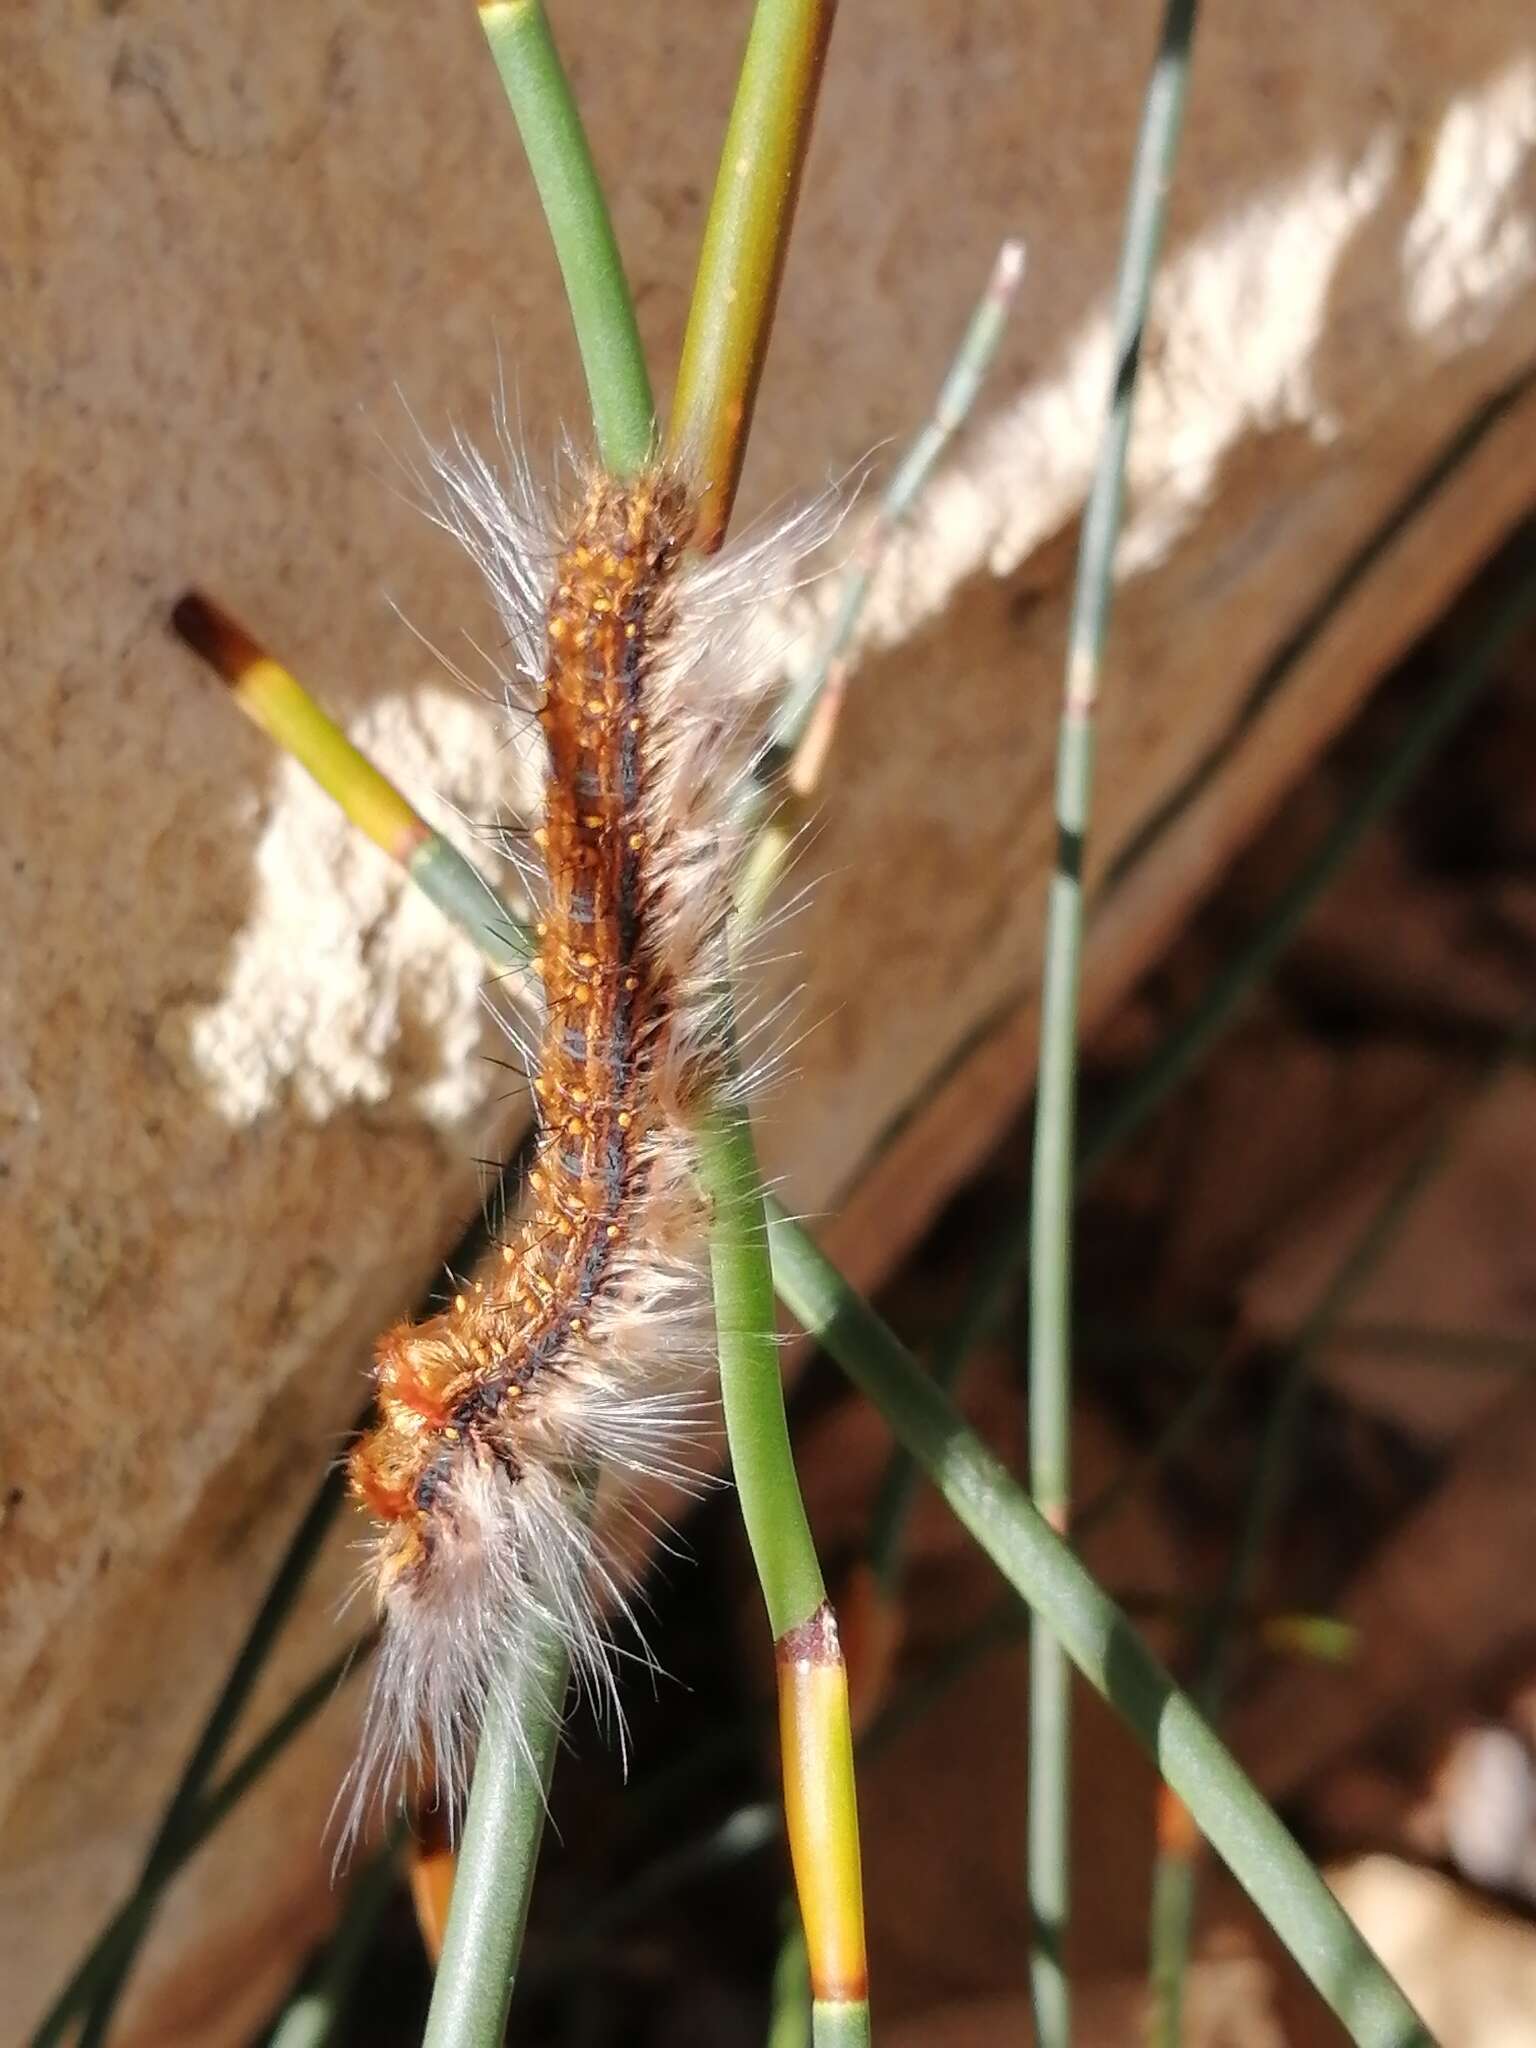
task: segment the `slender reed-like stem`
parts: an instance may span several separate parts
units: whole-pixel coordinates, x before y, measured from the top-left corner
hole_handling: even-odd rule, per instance
[[[846,1670],[794,1467],[785,1413],[763,1190],[748,1113],[740,1102],[728,994],[722,993],[724,1083],[696,1122],[700,1178],[711,1210],[709,1241],[721,1390],[736,1491],[775,1641],[786,1823],[808,1955],[816,2046],[868,2040],[867,1974],[851,1725]]]
[[[719,981],[721,1086],[696,1119],[699,1176],[710,1206],[709,1245],[723,1411],[739,1503],[775,1641],[786,1819],[811,1981],[813,2037],[819,2048],[868,2040],[867,1969],[846,1669],[795,1473],[785,1416],[762,1188],[749,1116],[740,1094],[728,966]],[[706,553],[722,545],[731,517],[772,324],[835,0],[757,0],[698,266],[666,441],[668,455],[690,473],[701,502],[692,544]]]
[[[1056,776],[1057,859],[1048,894],[1030,1212],[1029,1467],[1033,1501],[1053,1528],[1065,1534],[1070,1510],[1071,1359],[1070,1352],[1077,1038],[1084,916],[1083,864],[1090,815],[1095,718],[1109,615],[1137,369],[1184,102],[1196,0],[1168,0],[1132,170],[1112,328],[1113,369],[1107,421],[1087,500],[1069,626]],[[1070,1908],[1070,1676],[1062,1644],[1038,1615],[1030,1633],[1030,1722],[1027,1866],[1031,1924],[1030,1979],[1036,2034],[1042,2048],[1066,2048],[1070,2037],[1070,1994],[1062,1952]]]
[[[447,840],[422,819],[393,784],[356,748],[299,683],[246,630],[203,595],[189,591],[171,613],[174,632],[228,685],[235,704],[283,750],[297,760],[351,821],[396,862],[451,923],[474,943],[500,973],[527,965],[532,943],[526,930],[475,867]]]
[[[774,720],[773,743],[781,757],[800,757],[789,773],[797,794],[817,784],[826,738],[835,724],[846,682],[848,650],[865,605],[874,576],[895,534],[911,512],[949,442],[972,411],[1002,336],[1027,265],[1024,243],[1009,239],[1000,247],[984,291],[971,316],[931,412],[889,482],[842,583],[831,627],[802,673],[794,679]]]
[[[798,1916],[794,1916],[786,1928],[773,1974],[770,2004],[770,2016],[765,2048],[811,2048],[811,1994],[808,1962],[803,1931]]]
[[[870,1399],[931,1476],[950,1507],[1014,1589],[1050,1624],[1078,1669],[1138,1735],[1204,1832],[1314,1985],[1363,2048],[1429,2048],[1430,2035],[1310,1863],[1187,1697],[1145,1646],[1132,1626],[869,1305],[853,1291],[805,1233],[769,1200],[770,1238],[779,1296]]]
[[[836,0],[757,0],[705,231],[665,441],[670,455],[687,466],[702,492],[695,544],[708,552],[722,544],[733,508],[783,269]]]
[[[809,1621],[825,1601],[825,1589],[792,1460],[785,1415],[763,1197],[750,1124],[742,1106],[716,1099],[699,1116],[696,1127],[701,1181],[711,1210],[709,1245],[723,1409],[739,1505],[775,1639]]]
[[[548,1622],[518,1646],[516,1658],[503,1668],[487,1702],[423,2048],[501,2048],[519,1959],[541,1839],[568,1678],[568,1659],[558,1627]]]
[[[999,342],[1026,266],[1023,243],[1009,240],[1000,249],[985,290],[945,376],[933,410],[888,485],[844,579],[831,628],[802,673],[792,680],[777,718],[757,800],[761,816],[736,896],[737,915],[746,926],[757,921],[789,863],[809,802],[819,786],[844,703],[849,671],[848,651],[880,563],[947,446],[972,409]]]
[[[599,455],[608,472],[621,477],[638,473],[652,454],[655,441],[654,402],[631,297],[607,207],[584,131],[541,0],[479,0],[479,15],[520,134],[559,264],[585,373]]]
[[[506,1665],[492,1691],[479,1737],[462,1847],[458,1855],[424,2048],[491,2048],[502,2041],[529,1905],[568,1675],[566,1655],[552,1626],[545,1626]],[[654,404],[631,296],[592,154],[540,0],[479,0],[479,15],[522,139],[559,264],[586,376],[598,454],[610,475],[632,477],[652,458],[656,442]]]

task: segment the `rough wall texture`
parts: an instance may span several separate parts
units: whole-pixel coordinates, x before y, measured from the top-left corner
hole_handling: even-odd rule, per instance
[[[0,28],[0,272],[6,305],[0,399],[0,630],[5,634],[0,1111],[6,1418],[0,1558],[2,2028],[33,2015],[123,1884],[274,1557],[359,1397],[369,1335],[413,1297],[478,1201],[473,1161],[509,1135],[473,960],[209,688],[163,630],[168,603],[194,579],[249,618],[422,803],[485,817],[516,792],[492,713],[452,682],[390,607],[453,656],[486,618],[466,568],[396,492],[391,450],[455,417],[477,429],[502,363],[538,453],[581,408],[565,314],[515,139],[469,7],[271,10],[126,1],[10,10]],[[1536,68],[1521,0],[1378,0],[1349,12],[1213,8],[1203,27],[1138,434],[1104,736],[1093,868],[1106,887],[1092,972],[1103,996],[1524,503],[1533,469]],[[1001,235],[1027,235],[1030,282],[988,400],[882,583],[813,861],[826,877],[799,928],[812,1032],[764,1138],[798,1205],[828,1209],[962,1051],[1029,996],[1050,830],[1047,794],[1070,548],[1108,368],[1105,309],[1153,8],[1133,36],[1085,34],[1080,7],[923,4],[843,11],[748,482],[754,505],[811,487],[917,422]],[[580,46],[590,9],[555,8],[609,184],[654,363],[673,361],[745,7],[646,0]],[[172,1900],[136,2008],[145,2042],[233,2042],[260,2017],[325,1906],[318,1830],[351,1714],[344,1697]],[[259,1701],[253,1726],[328,1654],[347,1557],[338,1547]]]

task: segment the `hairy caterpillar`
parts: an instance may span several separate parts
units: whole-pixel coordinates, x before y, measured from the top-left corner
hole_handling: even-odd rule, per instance
[[[493,1277],[473,1283],[440,1315],[387,1332],[376,1349],[378,1422],[349,1455],[350,1492],[377,1520],[367,1568],[385,1623],[351,1801],[354,1828],[370,1795],[415,1761],[427,1766],[450,1813],[461,1801],[473,1739],[490,1692],[516,1663],[534,1615],[553,1620],[588,1685],[609,1683],[603,1611],[623,1596],[579,1506],[594,1470],[683,1475],[713,1341],[700,1261],[702,1216],[690,1164],[689,1115],[711,1077],[711,989],[739,856],[772,656],[753,640],[751,609],[769,580],[823,537],[825,502],[763,539],[706,562],[686,552],[697,504],[683,473],[658,465],[627,483],[593,473],[556,544],[522,464],[510,488],[462,441],[440,467],[433,512],[479,562],[515,650],[514,693],[530,685],[547,757],[542,821],[534,835],[543,870],[537,970],[543,985],[543,1031],[533,1060],[537,1131],[528,1210]]]

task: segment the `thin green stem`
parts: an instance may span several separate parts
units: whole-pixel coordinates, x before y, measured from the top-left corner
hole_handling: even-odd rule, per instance
[[[444,1939],[422,2048],[502,2048],[545,1819],[569,1670],[563,1638],[555,1623],[536,1625],[502,1669],[487,1701]]]
[[[773,320],[836,0],[757,0],[701,250],[667,433],[668,452],[691,471],[703,499],[695,543],[708,552],[721,544],[732,512]]]
[[[480,0],[479,14],[524,147],[560,267],[587,383],[598,450],[606,469],[620,477],[636,474],[651,457],[655,441],[654,403],[630,293],[607,206],[575,102],[541,0]]]
[[[1056,775],[1057,860],[1048,895],[1029,1229],[1029,1470],[1034,1502],[1051,1526],[1065,1533],[1070,1510],[1072,1217],[1074,1204],[1078,1018],[1084,921],[1084,858],[1091,808],[1095,718],[1110,609],[1137,369],[1185,98],[1196,0],[1169,0],[1144,108],[1131,179],[1113,318],[1114,368],[1105,427],[1086,506],[1071,613]],[[1031,1924],[1030,1978],[1037,2039],[1044,2048],[1066,2048],[1072,2027],[1063,1946],[1070,1910],[1070,1674],[1061,1642],[1038,1615],[1030,1633],[1030,1722],[1027,1866]]]
[[[1309,1862],[1193,1705],[1145,1646],[1125,1617],[867,1303],[857,1296],[804,1232],[770,1202],[770,1239],[780,1297],[878,1408],[894,1431],[929,1472],[949,1505],[1014,1589],[1049,1623],[1079,1670],[1139,1736],[1212,1843],[1321,1994],[1362,2048],[1408,2048],[1432,2038]]]
[[[812,2005],[812,2048],[869,2048],[871,2037],[868,2000],[832,2002],[816,1998]]]
[[[743,1520],[775,1640],[809,1621],[825,1601],[825,1588],[794,1467],[785,1413],[763,1192],[749,1120],[743,1106],[716,1098],[699,1117],[696,1128],[700,1177],[711,1206],[709,1252],[714,1298],[721,1391],[734,1480]]]
[[[813,1992],[812,2037],[819,2048],[868,2038],[867,1974],[851,1724],[845,1668],[793,1461],[781,1378],[764,1196],[749,1115],[741,1099],[729,984],[719,984],[721,1082],[695,1123],[699,1175],[710,1209],[709,1246],[722,1403],[738,1500],[775,1641],[785,1808]]]
[[[1091,688],[1078,698],[1071,682],[1062,721],[1057,775],[1058,863],[1049,891],[1030,1211],[1030,1295],[1028,1401],[1030,1487],[1036,1507],[1055,1530],[1065,1534],[1070,1510],[1071,1368],[1070,1345],[1073,1172],[1077,1022],[1083,924],[1081,863],[1089,809],[1093,737]],[[1071,2032],[1071,2004],[1063,1948],[1070,1911],[1070,1672],[1061,1643],[1037,1615],[1030,1629],[1027,1880],[1030,1915],[1030,1982],[1035,2031],[1042,2048],[1066,2048]]]
[[[1183,2006],[1185,1970],[1195,1907],[1196,1865],[1183,1840],[1189,1824],[1177,1817],[1161,1830],[1152,1872],[1148,1927],[1148,2040],[1165,2048],[1180,2048],[1183,2041]],[[1172,1797],[1165,1786],[1161,1791],[1164,1814]]]
[[[502,2040],[524,1933],[568,1677],[567,1654],[552,1623],[535,1626],[493,1684],[481,1728],[464,1832],[425,2039],[426,2048],[491,2048]],[[540,0],[480,0],[480,18],[519,130],[560,267],[585,372],[599,457],[611,475],[634,476],[653,457],[656,415],[632,301],[595,164]]]
[[[798,1916],[790,1914],[773,1974],[766,2048],[812,2048],[810,1975],[804,1935]]]
[[[878,565],[924,489],[946,447],[971,412],[1002,337],[1027,265],[1023,242],[1007,240],[1001,246],[986,285],[943,380],[934,408],[905,454],[887,486],[842,583],[832,625],[812,659],[787,690],[773,723],[773,747],[782,756],[792,755],[805,738],[812,720],[839,694],[849,646],[863,612]]]

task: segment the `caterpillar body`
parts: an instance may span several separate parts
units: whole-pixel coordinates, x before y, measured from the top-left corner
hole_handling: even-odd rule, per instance
[[[509,1683],[540,1622],[554,1621],[581,1679],[612,1691],[605,1610],[624,1605],[622,1588],[579,1506],[594,1471],[685,1476],[707,1394],[713,1335],[702,1272],[702,1211],[691,1168],[689,1115],[709,1077],[714,964],[742,844],[743,784],[753,772],[771,653],[757,645],[750,614],[777,570],[815,546],[827,524],[820,506],[764,539],[708,563],[686,553],[697,503],[681,473],[658,465],[630,482],[592,475],[558,542],[521,466],[512,489],[463,442],[441,464],[433,511],[480,563],[518,656],[514,690],[530,688],[547,756],[542,820],[533,836],[543,874],[538,959],[544,1021],[533,1063],[537,1134],[525,1215],[493,1274],[464,1289],[441,1314],[388,1331],[376,1348],[377,1422],[349,1454],[349,1490],[376,1520],[366,1571],[382,1611],[383,1631],[352,1796],[353,1830],[374,1794],[419,1765],[452,1815],[461,1804],[476,1732],[493,1687]]]

